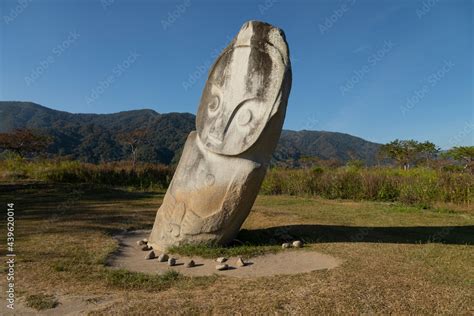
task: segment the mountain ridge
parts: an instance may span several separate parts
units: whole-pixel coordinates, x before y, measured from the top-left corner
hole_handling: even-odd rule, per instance
[[[15,101],[0,101],[0,132],[8,132],[17,128],[25,128],[41,130],[54,137],[54,142],[48,151],[53,154],[60,154],[84,161],[90,162],[113,161],[128,158],[128,148],[119,142],[118,135],[146,127],[148,136],[147,145],[144,145],[140,156],[143,160],[168,164],[177,162],[186,138],[190,131],[195,130],[195,114],[180,112],[160,113],[151,109],[139,109],[106,114],[86,113],[72,113],[64,111],[55,110],[33,102]],[[297,163],[302,157],[316,157],[323,160],[336,159],[343,163],[353,159],[359,159],[370,165],[374,163],[376,154],[380,145],[346,133],[323,131],[300,130],[302,131],[283,130],[276,150],[274,154],[274,161],[292,161]]]

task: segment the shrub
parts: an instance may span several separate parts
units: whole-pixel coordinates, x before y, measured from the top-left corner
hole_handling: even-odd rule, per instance
[[[395,168],[356,168],[352,166],[329,169],[270,169],[264,181],[261,190],[261,194],[275,194],[308,195],[319,196],[330,199],[345,199],[387,201],[397,201],[407,204],[429,207],[433,202],[472,203],[473,197],[474,175],[466,172],[447,172],[443,170],[436,170],[425,168],[418,168],[407,170],[403,170]]]
[[[114,186],[129,186],[142,189],[162,189],[167,188],[172,177],[174,171],[172,167],[156,164],[139,164],[134,168],[127,162],[118,162],[98,164],[81,163],[77,161],[57,160],[28,160],[19,158],[0,160],[0,180],[12,181],[20,179],[26,179],[44,181],[58,183],[87,183]]]
[[[474,191],[474,175],[464,170],[460,171],[440,169],[418,168],[403,170],[396,168],[383,167],[362,168],[356,163],[350,166],[334,168],[326,167],[314,167],[310,169],[287,169],[273,168],[268,171],[262,185],[260,193],[272,195],[285,194],[289,195],[318,196],[330,199],[346,199],[384,201],[397,201],[407,204],[428,207],[435,202],[446,202],[462,204],[472,203]],[[86,183],[113,186],[128,186],[144,190],[168,188],[175,168],[162,165],[141,163],[134,167],[128,162],[119,162],[96,164],[81,163],[77,161],[57,160],[28,160],[15,156],[9,156],[0,161],[0,180],[11,181],[22,179],[38,180],[59,183]]]
[[[29,295],[26,299],[26,306],[33,308],[39,311],[49,309],[55,308],[59,303],[53,295],[37,294],[35,295]]]

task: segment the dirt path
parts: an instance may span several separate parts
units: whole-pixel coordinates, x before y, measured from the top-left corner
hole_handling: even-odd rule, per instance
[[[236,265],[237,257],[232,257],[226,262],[231,269],[223,271],[217,271],[215,268],[218,263],[213,259],[206,259],[198,257],[189,257],[174,255],[172,256],[177,259],[177,265],[173,267],[169,267],[166,263],[160,263],[157,259],[149,260],[143,259],[148,251],[143,251],[136,245],[136,241],[145,238],[149,235],[149,231],[136,231],[125,234],[116,236],[120,246],[116,254],[110,258],[109,263],[113,268],[122,268],[130,271],[150,273],[163,273],[171,269],[175,270],[185,275],[192,276],[208,276],[216,273],[219,275],[243,278],[303,273],[317,270],[330,269],[337,267],[341,261],[331,256],[316,252],[301,250],[290,250],[281,252],[274,254],[268,254],[252,258],[246,261],[249,264],[241,268]],[[197,266],[192,268],[188,268],[184,265],[193,258]]]

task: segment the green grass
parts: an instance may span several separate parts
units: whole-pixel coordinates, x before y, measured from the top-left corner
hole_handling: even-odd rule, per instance
[[[37,294],[33,295],[30,295],[26,297],[26,304],[28,307],[33,308],[39,311],[55,308],[59,303],[53,295]]]
[[[222,246],[194,245],[184,245],[182,246],[177,246],[169,248],[169,252],[186,256],[199,256],[205,258],[230,257],[236,257],[240,256],[246,258],[261,255],[268,253],[274,253],[278,252],[282,248],[278,245],[242,245],[226,247]]]
[[[22,159],[17,157],[12,159],[0,159],[0,181],[9,182],[14,182],[22,180],[44,181],[52,183],[86,183],[98,185],[115,186],[128,186],[136,189],[145,190],[161,190],[167,188],[174,172],[174,167],[159,164],[145,163],[138,163],[134,169],[130,163],[125,161],[96,164],[84,163],[77,161],[44,159],[30,160]]]
[[[144,289],[158,291],[171,287],[176,282],[177,282],[184,277],[177,272],[172,270],[167,272],[162,275],[152,275],[124,270],[105,270],[104,273],[107,285],[122,289]]]
[[[335,311],[342,314],[468,314],[472,308],[474,273],[472,263],[474,259],[474,210],[469,206],[445,203],[434,204],[429,210],[396,202],[332,200],[308,196],[304,197],[285,195],[259,195],[251,213],[238,236],[240,242],[231,247],[182,246],[172,250],[183,254],[209,257],[228,256],[251,256],[279,250],[284,235],[305,241],[305,250],[314,250],[340,258],[343,263],[336,269],[302,274],[248,279],[225,278],[221,276],[189,277],[171,272],[164,275],[148,274],[112,269],[106,265],[107,257],[117,249],[117,241],[112,237],[115,233],[136,229],[151,229],[158,208],[163,198],[162,192],[141,192],[101,186],[69,184],[28,183],[24,184],[0,184],[0,201],[15,202],[16,210],[15,243],[18,259],[15,280],[18,285],[18,295],[25,298],[42,293],[54,293],[58,303],[72,295],[98,301],[92,314],[104,315],[119,314],[157,313],[169,314],[178,310],[184,314],[272,313],[305,314],[329,314]],[[102,300],[114,299],[114,304],[100,305]],[[0,271],[0,277],[5,278],[5,271]]]

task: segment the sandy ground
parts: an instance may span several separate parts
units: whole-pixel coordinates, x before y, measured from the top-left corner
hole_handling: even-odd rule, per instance
[[[144,259],[148,251],[143,251],[136,245],[136,241],[146,238],[150,233],[147,231],[137,231],[115,236],[119,242],[119,249],[109,260],[109,265],[114,268],[122,268],[130,271],[150,273],[163,273],[171,269],[175,270],[185,275],[192,276],[206,276],[214,274],[233,277],[246,278],[303,273],[317,270],[330,269],[337,267],[341,261],[331,256],[312,251],[307,251],[303,249],[283,251],[275,254],[268,254],[252,258],[246,260],[247,265],[243,267],[239,267],[235,264],[238,258],[234,257],[228,258],[229,269],[224,271],[216,271],[217,262],[213,259],[206,259],[198,257],[189,257],[174,255],[172,256],[177,259],[177,265],[172,267],[160,262],[156,259],[148,260]],[[188,268],[184,265],[192,259],[197,265],[192,268]]]
[[[144,258],[148,251],[142,251],[135,241],[145,238],[149,235],[149,231],[135,231],[115,236],[119,243],[119,250],[107,261],[112,269],[122,268],[131,271],[155,274],[165,272],[172,269],[189,276],[206,276],[216,274],[223,276],[246,278],[303,273],[317,270],[330,269],[337,267],[342,261],[331,256],[303,249],[282,251],[276,254],[267,254],[246,260],[247,265],[241,268],[236,265],[237,257],[232,257],[228,259],[229,270],[217,271],[215,268],[218,263],[213,259],[206,259],[198,257],[191,258],[177,255],[172,256],[177,259],[177,266],[169,267],[166,263],[160,263],[157,259],[145,260]],[[26,307],[23,297],[16,301],[14,312],[0,305],[0,315],[86,315],[92,311],[102,309],[112,304],[123,302],[117,295],[101,295],[88,297],[71,295],[56,295],[56,299],[61,303],[53,309],[39,311]],[[186,268],[185,263],[192,259],[197,265],[192,268]]]
[[[111,296],[105,295],[85,297],[86,296],[64,295],[56,295],[56,298],[59,302],[58,306],[52,309],[40,311],[30,308],[25,305],[24,299],[21,298],[16,301],[14,310],[8,309],[4,305],[0,306],[0,315],[16,315],[27,316],[31,315],[64,316],[86,315],[92,311],[102,309],[112,304],[118,303],[121,301],[115,296]]]

